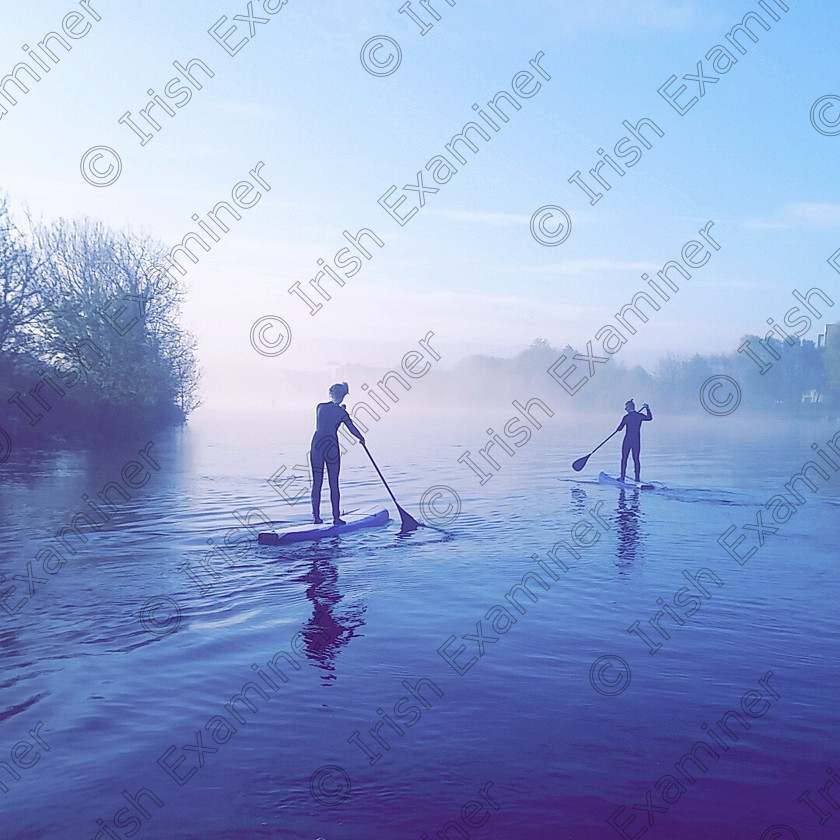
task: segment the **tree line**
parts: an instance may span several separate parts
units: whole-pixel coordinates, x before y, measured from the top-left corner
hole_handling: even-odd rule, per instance
[[[566,359],[559,368],[561,374],[578,354],[577,370],[566,380],[570,388],[591,372],[583,351],[567,345],[562,351],[543,338],[535,340],[531,346],[512,358],[505,359],[475,355],[439,375],[434,386],[443,394],[457,395],[462,399],[486,400],[493,395],[511,392],[556,395],[556,403],[564,412],[597,408],[621,410],[625,401],[630,398],[666,406],[673,411],[689,413],[701,410],[700,390],[709,378],[723,373],[738,382],[743,398],[741,410],[795,412],[836,411],[840,405],[840,340],[830,340],[826,347],[817,347],[813,341],[791,338],[793,344],[771,337],[763,341],[762,366],[736,348],[729,353],[683,356],[666,353],[650,371],[640,366],[626,367],[618,358],[596,351],[607,363],[594,363],[594,374],[572,396],[550,377],[547,370],[564,354]],[[738,345],[748,340],[754,353],[760,347],[758,336],[746,335]],[[830,337],[840,339],[840,327]],[[811,401],[812,395],[818,399],[816,407]]]
[[[0,458],[7,440],[23,443],[104,439],[183,423],[200,402],[194,337],[180,326],[180,310],[185,290],[182,284],[160,268],[167,253],[162,243],[128,231],[115,232],[98,221],[61,219],[47,225],[27,218],[25,227],[13,221],[6,200],[0,200],[0,431]]]

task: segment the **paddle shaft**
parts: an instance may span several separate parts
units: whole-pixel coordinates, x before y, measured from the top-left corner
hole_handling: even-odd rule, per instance
[[[589,458],[620,430],[617,429],[594,449],[589,454],[578,459],[572,464],[572,468],[576,471],[581,471],[586,464]]]
[[[362,443],[363,447],[386,489],[391,497],[399,513],[404,531],[408,531],[420,527],[420,524],[400,506],[383,475],[368,449],[366,444]]]
[[[587,457],[588,459],[593,454],[607,442],[616,434],[620,431],[617,429],[610,435],[590,453]]]
[[[370,460],[388,492],[398,509],[401,509],[395,497],[383,475],[368,449],[366,444],[362,444]]]

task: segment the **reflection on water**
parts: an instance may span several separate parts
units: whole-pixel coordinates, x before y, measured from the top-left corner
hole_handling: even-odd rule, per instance
[[[744,825],[770,825],[778,803],[793,802],[836,729],[834,688],[840,680],[840,649],[831,623],[840,597],[840,580],[832,573],[838,536],[834,484],[823,486],[750,564],[740,567],[714,542],[743,507],[753,510],[801,465],[812,439],[756,442],[708,453],[689,444],[650,446],[656,474],[670,489],[649,492],[598,484],[596,457],[587,472],[572,474],[556,440],[532,441],[482,488],[456,462],[460,447],[418,437],[378,443],[396,497],[414,514],[430,485],[451,485],[461,496],[462,512],[454,523],[401,536],[395,511],[371,465],[352,452],[341,467],[350,506],[390,508],[390,524],[317,543],[263,550],[237,530],[236,557],[203,589],[177,570],[187,561],[198,569],[209,548],[242,524],[233,513],[258,509],[279,526],[307,519],[308,507],[284,504],[264,481],[276,466],[270,433],[243,435],[241,423],[227,433],[217,430],[155,438],[162,468],[100,531],[89,530],[66,565],[13,617],[0,610],[0,748],[7,751],[41,720],[51,749],[2,794],[4,838],[93,837],[116,808],[120,791],[148,788],[167,803],[137,834],[138,840],[170,837],[221,840],[260,837],[294,840],[411,837],[458,810],[476,789],[492,779],[502,807],[493,817],[495,838],[602,838],[613,834],[605,819],[621,804],[645,802],[645,792],[696,740],[698,723],[737,699],[766,669],[778,672],[781,701],[739,742],[738,767],[715,761],[683,800],[656,818],[664,838],[727,837],[726,815],[737,810]],[[80,506],[81,497],[120,477],[123,463],[148,442],[143,438],[124,448],[94,453],[16,453],[0,485],[0,592],[14,581]],[[198,725],[243,686],[243,670],[293,643],[302,667],[268,701],[251,691],[248,721],[182,789],[154,761],[170,744],[183,753]],[[551,590],[538,589],[503,637],[476,643],[489,606],[503,603],[547,547],[564,540],[597,507],[607,525]],[[674,629],[668,647],[655,655],[626,628],[686,584],[681,572],[707,566],[725,582],[695,618]],[[347,736],[382,726],[404,684],[431,679],[445,693],[373,767]],[[316,805],[308,785],[312,770],[336,765],[352,778],[352,797],[334,809]],[[604,653],[625,659],[633,677],[622,696],[604,696],[590,687],[590,667]],[[172,635],[150,635],[138,619],[144,602],[159,595],[176,600],[183,615]],[[449,637],[461,665],[477,661],[461,676],[437,652]]]
[[[621,568],[631,567],[637,559],[637,554],[643,541],[640,519],[641,515],[640,510],[640,490],[620,488],[616,512],[617,546],[616,552],[617,558],[617,565]]]
[[[341,650],[364,624],[365,604],[342,604],[343,598],[338,585],[338,571],[332,559],[341,557],[340,539],[323,540],[303,555],[311,564],[310,568],[296,580],[307,585],[305,593],[312,605],[312,616],[301,629],[306,656],[322,670],[322,685],[327,685],[336,679],[335,660]]]
[[[587,501],[587,495],[584,489],[579,487],[575,487],[571,489],[571,510],[579,516],[583,516],[585,514]]]

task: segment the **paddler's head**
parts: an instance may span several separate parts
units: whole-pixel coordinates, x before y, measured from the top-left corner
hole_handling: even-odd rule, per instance
[[[625,406],[625,411],[630,412],[636,411],[635,410],[635,405],[633,400],[631,399],[626,402],[624,408]]]
[[[329,390],[329,394],[332,401],[339,405],[342,402],[349,392],[349,388],[346,382],[338,383],[332,385]]]

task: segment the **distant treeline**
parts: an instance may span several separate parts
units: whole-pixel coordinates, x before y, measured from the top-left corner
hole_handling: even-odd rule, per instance
[[[5,200],[0,202],[0,427],[16,444],[118,437],[135,432],[143,434],[183,422],[199,402],[194,338],[178,324],[184,289],[168,275],[153,269],[165,255],[163,245],[138,234],[111,231],[98,222],[60,220],[47,226],[30,221],[24,230],[11,219]]]
[[[840,327],[831,328],[827,347],[816,347],[813,341],[791,338],[792,344],[772,337],[759,343],[759,336],[745,336],[730,354],[685,356],[665,355],[650,372],[641,366],[625,367],[618,354],[610,356],[598,346],[592,353],[607,362],[593,361],[591,371],[585,350],[567,346],[561,349],[540,338],[514,357],[470,356],[448,370],[433,370],[423,383],[417,398],[427,406],[471,409],[477,405],[495,404],[540,397],[554,409],[563,413],[597,409],[622,413],[625,401],[633,397],[638,406],[647,401],[652,407],[679,413],[695,413],[702,410],[700,390],[712,376],[726,375],[734,379],[741,391],[740,413],[747,411],[815,414],[840,411]],[[348,406],[364,401],[376,410],[368,388],[383,398],[383,371],[356,365],[341,365],[334,374],[352,384]],[[289,372],[283,388],[289,393],[303,392],[316,376],[302,373],[295,380]],[[406,392],[386,373],[389,389],[400,400]],[[565,381],[572,395],[547,371],[554,366],[557,378],[569,373]],[[741,354],[736,350],[748,340],[749,344]],[[724,391],[712,398],[725,399]],[[760,365],[746,350],[759,359]]]
[[[568,346],[560,350],[542,338],[513,358],[505,359],[481,356],[469,357],[449,372],[441,373],[433,385],[458,394],[464,399],[487,400],[514,390],[521,395],[554,397],[552,403],[565,411],[592,407],[615,408],[620,412],[626,399],[658,404],[671,410],[700,410],[700,390],[710,377],[723,374],[735,380],[742,391],[742,408],[759,411],[774,410],[810,410],[813,395],[826,408],[836,409],[840,404],[840,341],[830,342],[828,347],[816,347],[813,341],[792,338],[793,344],[770,337],[760,348],[758,336],[745,336],[751,351],[760,350],[762,366],[744,351],[710,356],[694,355],[686,358],[667,354],[651,372],[640,366],[623,367],[617,357],[610,357],[598,348],[595,355],[610,359],[605,363],[593,362],[594,374],[571,395],[547,371],[564,354],[567,360],[559,368],[559,373],[565,372],[576,354],[585,357],[585,352]],[[575,361],[577,368],[566,380],[571,390],[591,372],[587,360]]]

